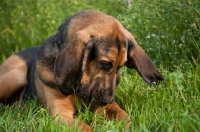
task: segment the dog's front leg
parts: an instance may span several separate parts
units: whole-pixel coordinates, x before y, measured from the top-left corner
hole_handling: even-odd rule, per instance
[[[74,119],[74,114],[76,113],[77,109],[75,105],[74,99],[75,99],[74,95],[64,96],[61,92],[56,89],[51,88],[47,87],[45,87],[44,90],[46,100],[46,104],[47,108],[49,111],[52,117],[55,117],[56,122],[59,123],[65,124],[67,123],[72,130],[75,125],[77,122],[79,129],[80,127],[81,132],[92,132],[90,126],[81,121],[78,121]]]
[[[130,118],[126,112],[122,109],[121,109],[117,103],[115,102],[111,102],[113,103],[109,104],[103,108],[99,108],[97,111],[98,113],[102,115],[107,117],[107,118],[111,120],[112,119],[116,119],[116,121],[121,122],[119,121],[123,121],[123,120],[127,122],[126,127],[129,131],[130,128],[132,123],[131,122]],[[105,112],[103,111],[104,109],[105,111]]]

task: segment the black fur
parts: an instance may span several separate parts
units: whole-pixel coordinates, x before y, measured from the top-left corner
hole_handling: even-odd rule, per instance
[[[34,98],[34,96],[37,96],[37,92],[36,91],[34,77],[35,65],[37,53],[40,47],[35,47],[31,48],[21,51],[15,54],[17,55],[25,61],[28,68],[27,75],[28,85],[27,85],[24,93],[22,98],[23,102],[25,102]]]

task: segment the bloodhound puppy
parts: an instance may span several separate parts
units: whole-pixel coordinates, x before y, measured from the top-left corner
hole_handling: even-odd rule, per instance
[[[48,38],[41,47],[36,47],[28,49],[12,55],[0,66],[0,102],[4,103],[8,103],[12,101],[19,101],[24,102],[36,96],[38,97],[40,102],[44,105],[53,117],[56,116],[56,120],[60,119],[63,123],[67,122],[72,128],[75,123],[74,115],[77,111],[77,107],[75,102],[79,101],[80,104],[91,105],[90,110],[94,112],[97,112],[110,119],[114,117],[118,121],[127,120],[127,128],[129,128],[131,124],[130,119],[125,111],[120,108],[117,103],[113,101],[116,87],[119,82],[120,73],[119,69],[124,66],[132,69],[136,69],[145,82],[150,85],[154,82],[162,81],[164,78],[162,74],[158,71],[156,67],[135,40],[133,36],[114,18],[98,11],[91,11],[87,10],[76,14],[63,23],[56,34]],[[91,131],[91,128],[86,124],[80,121],[77,122],[82,131]],[[105,112],[102,114],[103,109]]]

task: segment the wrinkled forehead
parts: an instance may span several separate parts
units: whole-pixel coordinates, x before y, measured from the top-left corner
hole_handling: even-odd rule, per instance
[[[98,53],[97,57],[99,57],[96,59],[101,60],[103,60],[113,62],[120,66],[123,66],[127,59],[127,47],[125,41],[124,43],[116,42],[115,43],[111,42],[101,42],[98,46],[97,51],[97,55]]]

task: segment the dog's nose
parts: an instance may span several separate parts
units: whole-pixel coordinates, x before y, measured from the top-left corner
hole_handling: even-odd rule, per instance
[[[113,93],[112,89],[101,89],[100,93],[101,91],[101,102],[103,106],[107,105],[108,104],[112,101],[113,97]]]
[[[111,100],[109,100],[103,99],[101,102],[102,105],[105,106],[111,102]]]

